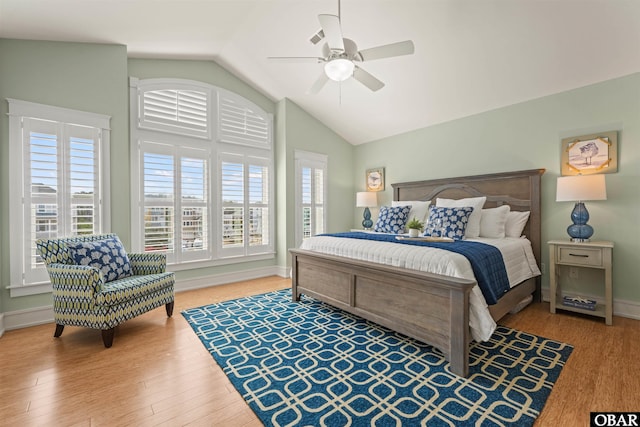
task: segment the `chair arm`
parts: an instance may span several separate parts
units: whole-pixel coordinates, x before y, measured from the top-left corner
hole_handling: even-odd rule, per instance
[[[166,256],[164,253],[151,252],[147,253],[129,253],[128,256],[132,269],[134,275],[143,275],[164,273],[166,269]]]
[[[52,284],[54,299],[58,296],[63,297],[71,296],[87,302],[92,302],[96,293],[100,291],[104,283],[103,275],[97,268],[89,266],[54,263],[47,266],[47,270]]]

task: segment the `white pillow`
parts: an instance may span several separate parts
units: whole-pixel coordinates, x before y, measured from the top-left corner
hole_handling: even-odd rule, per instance
[[[437,198],[436,203],[436,207],[473,207],[473,211],[469,217],[465,234],[465,238],[474,238],[479,237],[480,231],[480,224],[482,209],[486,200],[486,197],[467,198],[454,200],[455,199],[447,199]]]
[[[504,205],[495,208],[485,209],[482,210],[480,226],[480,237],[495,238],[501,239],[505,237],[505,227],[508,213],[510,212],[510,205]]]
[[[512,211],[508,213],[505,228],[505,233],[506,237],[521,237],[524,229],[529,217],[530,213],[529,211]]]
[[[419,221],[426,222],[428,218],[430,201],[392,201],[392,207],[398,206],[402,206],[411,205],[411,208],[409,212],[408,219],[410,222],[415,216]],[[405,229],[406,232],[406,226]]]

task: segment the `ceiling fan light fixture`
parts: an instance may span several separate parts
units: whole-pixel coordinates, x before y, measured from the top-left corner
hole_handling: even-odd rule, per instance
[[[329,61],[325,64],[324,69],[326,74],[328,78],[334,81],[339,82],[343,81],[351,77],[353,74],[355,66],[351,60],[343,58],[337,58]]]

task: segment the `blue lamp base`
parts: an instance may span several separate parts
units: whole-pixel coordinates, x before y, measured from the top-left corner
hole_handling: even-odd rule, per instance
[[[364,220],[362,221],[362,225],[364,229],[371,229],[373,225],[373,221],[371,219],[371,215],[370,211],[368,207],[365,207],[363,215]]]
[[[572,242],[589,242],[594,232],[594,228],[587,224],[589,218],[589,214],[583,202],[577,202],[571,214],[571,218],[574,223],[568,227],[567,230]]]

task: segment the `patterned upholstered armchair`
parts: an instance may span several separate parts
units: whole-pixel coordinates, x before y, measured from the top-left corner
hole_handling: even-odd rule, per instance
[[[45,263],[52,284],[54,316],[56,325],[54,337],[60,337],[65,325],[69,325],[100,329],[105,347],[111,347],[116,325],[164,304],[168,317],[172,316],[174,301],[174,272],[165,272],[166,262],[165,255],[160,253],[126,253],[116,234],[104,234],[36,241],[37,248]]]

